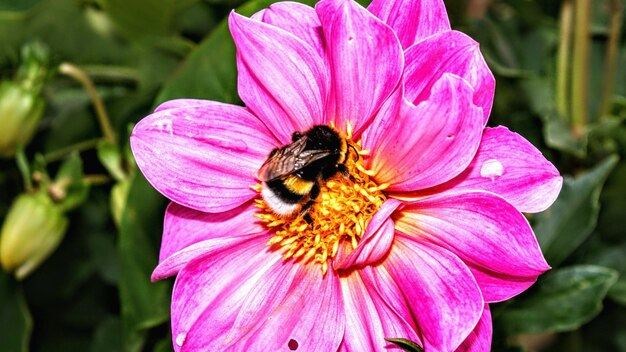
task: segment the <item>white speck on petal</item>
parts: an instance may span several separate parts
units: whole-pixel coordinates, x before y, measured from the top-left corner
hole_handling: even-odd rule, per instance
[[[182,346],[185,341],[186,337],[186,333],[179,333],[177,336],[175,341],[178,346]]]
[[[172,120],[166,119],[161,119],[152,123],[152,125],[156,127],[161,131],[166,131],[171,135],[173,135],[173,124]]]
[[[480,172],[480,175],[485,178],[490,178],[492,182],[496,180],[495,179],[503,174],[503,165],[498,160],[494,159],[489,159],[482,164]]]

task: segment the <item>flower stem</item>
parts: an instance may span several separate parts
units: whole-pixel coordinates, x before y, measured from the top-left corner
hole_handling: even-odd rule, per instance
[[[48,153],[43,156],[44,163],[49,163],[60,160],[69,154],[75,151],[80,152],[94,148],[97,146],[101,139],[100,137],[96,139],[92,139],[77,143],[76,144],[61,148]]]
[[[116,142],[115,136],[112,129],[109,118],[103,103],[99,96],[93,83],[89,76],[81,69],[69,63],[62,63],[59,67],[60,72],[76,80],[81,83],[92,101],[95,108],[97,117],[105,139],[112,143]]]
[[[492,0],[470,0],[467,4],[467,15],[469,18],[481,20],[485,18],[488,8]]]
[[[561,118],[565,118],[569,115],[568,102],[568,85],[570,74],[569,69],[572,41],[573,17],[573,4],[572,0],[563,0],[561,8],[560,29],[560,39],[557,57],[556,70],[556,103],[557,109]]]
[[[601,104],[600,119],[604,119],[611,111],[611,97],[613,92],[617,65],[618,52],[621,30],[621,26],[623,15],[623,5],[622,0],[611,0],[610,5],[610,14],[608,39],[604,69],[603,86]]]
[[[82,179],[91,185],[99,185],[106,184],[112,181],[112,178],[107,175],[96,174],[92,175],[85,175]]]
[[[572,81],[571,106],[572,126],[574,135],[579,136],[583,133],[588,120],[588,98],[589,64],[590,34],[591,8],[591,0],[576,0],[575,5],[575,21],[573,50],[572,71]]]
[[[82,70],[91,77],[92,77],[97,81],[100,79],[110,81],[114,81],[127,82],[131,83],[138,82],[140,79],[138,70],[132,68],[120,66],[98,65],[83,65]]]
[[[25,154],[23,146],[19,146],[15,155],[18,168],[22,176],[24,187],[27,192],[32,191],[33,187],[32,188],[31,172],[30,168],[29,163]]]

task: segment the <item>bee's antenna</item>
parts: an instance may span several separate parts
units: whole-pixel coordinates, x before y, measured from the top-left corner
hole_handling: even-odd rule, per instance
[[[349,148],[351,148],[355,153],[357,157],[358,158],[354,161],[358,161],[360,158],[360,154],[356,148],[355,146],[350,143],[347,143]]]

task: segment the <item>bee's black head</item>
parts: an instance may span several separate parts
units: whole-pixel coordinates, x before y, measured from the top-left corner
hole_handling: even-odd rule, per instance
[[[312,148],[314,147],[318,149],[331,150],[341,150],[341,141],[342,139],[339,133],[333,128],[329,126],[325,125],[316,125],[311,128],[304,133],[309,140]]]

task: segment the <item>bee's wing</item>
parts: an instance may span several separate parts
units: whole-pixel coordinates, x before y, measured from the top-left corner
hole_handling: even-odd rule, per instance
[[[260,168],[258,174],[260,180],[266,182],[296,172],[311,163],[332,154],[332,151],[322,150],[304,150],[308,138],[302,137],[295,142],[282,148],[277,150]]]

